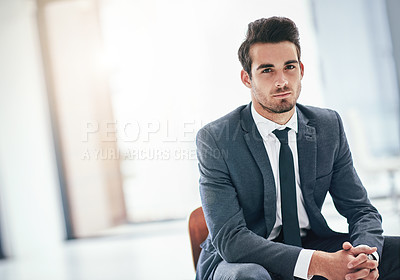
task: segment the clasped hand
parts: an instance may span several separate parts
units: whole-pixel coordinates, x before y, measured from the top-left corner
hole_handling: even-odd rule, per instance
[[[330,280],[354,280],[358,279],[375,280],[379,277],[378,268],[378,261],[369,259],[368,255],[376,252],[377,248],[363,245],[354,247],[348,242],[344,242],[343,245],[343,249],[333,253],[329,253],[321,251],[315,251],[310,262],[309,275],[320,275]]]
[[[348,280],[362,279],[373,280],[377,279],[379,277],[378,266],[378,262],[375,260],[368,259],[368,255],[376,252],[377,248],[375,247],[370,247],[365,245],[361,245],[354,247],[348,242],[343,242],[343,252],[349,253],[352,258],[349,263],[348,261],[347,268],[352,272],[345,274],[345,279]]]

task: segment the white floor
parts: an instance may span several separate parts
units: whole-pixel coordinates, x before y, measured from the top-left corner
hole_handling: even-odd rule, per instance
[[[0,261],[0,280],[7,280],[117,280],[178,279],[194,279],[194,272],[185,220],[177,221],[137,225],[128,225],[116,230],[119,234],[103,237],[70,241],[66,242],[64,248],[50,256],[44,256],[37,258]]]
[[[57,250],[50,256],[44,256],[27,259],[20,259],[16,260],[10,259],[0,262],[0,280],[111,280],[183,279],[194,279],[194,273],[187,230],[187,224],[185,220],[135,225],[129,225],[119,228],[110,235],[103,237],[66,242],[63,248]],[[400,215],[394,213],[391,201],[387,200],[377,200],[373,201],[384,217],[384,227],[386,235],[400,235]],[[329,204],[324,211],[329,220],[329,224],[336,229],[345,228],[345,221],[337,217],[334,210]]]

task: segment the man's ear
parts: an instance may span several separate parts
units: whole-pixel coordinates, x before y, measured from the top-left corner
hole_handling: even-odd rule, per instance
[[[301,80],[303,78],[304,74],[304,66],[302,62],[300,62],[301,74]]]
[[[251,81],[249,74],[243,69],[241,71],[241,80],[244,85],[249,88],[252,88]]]

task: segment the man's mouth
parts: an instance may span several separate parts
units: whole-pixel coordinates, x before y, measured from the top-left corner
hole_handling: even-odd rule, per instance
[[[286,92],[282,92],[274,94],[273,97],[276,98],[281,99],[289,97],[291,95],[291,91],[284,91]]]

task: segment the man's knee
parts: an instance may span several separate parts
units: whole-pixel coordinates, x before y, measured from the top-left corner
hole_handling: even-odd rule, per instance
[[[399,255],[400,249],[400,236],[384,236],[384,244],[383,248],[382,255],[378,269],[379,269],[380,279],[400,279],[400,253]]]
[[[243,265],[240,269],[238,265],[234,271],[235,271],[235,276],[234,280],[261,280],[259,279],[271,280],[271,278],[269,274],[266,269],[261,266],[257,264],[243,264]]]
[[[241,264],[227,264],[224,270],[219,272],[225,275],[218,275],[221,277],[216,277],[213,279],[246,280],[272,280],[267,270],[261,266],[257,264],[247,263],[243,263]]]

